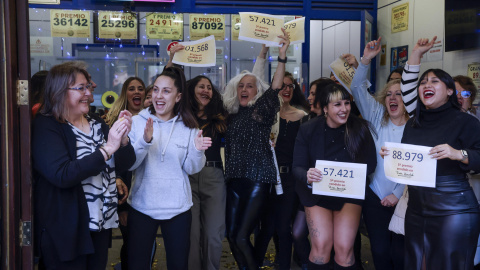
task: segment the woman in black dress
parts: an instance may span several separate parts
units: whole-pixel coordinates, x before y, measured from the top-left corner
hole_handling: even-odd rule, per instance
[[[353,252],[353,246],[360,219],[362,200],[340,198],[327,196],[313,195],[310,186],[312,182],[322,181],[322,172],[314,167],[317,160],[326,160],[342,162],[351,162],[367,164],[367,175],[373,172],[376,166],[376,157],[374,141],[371,135],[368,122],[350,114],[350,95],[341,85],[329,85],[321,92],[320,104],[325,116],[316,118],[301,126],[296,139],[293,161],[293,173],[297,180],[296,189],[301,202],[305,207],[312,247],[309,258],[308,269],[330,269],[330,256],[332,245],[335,251],[334,269],[355,269],[355,260]]]

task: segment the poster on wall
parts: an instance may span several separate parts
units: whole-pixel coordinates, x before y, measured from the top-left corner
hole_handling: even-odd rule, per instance
[[[177,40],[183,40],[183,14],[163,13],[151,13],[146,16],[146,31],[148,39],[154,39]]]
[[[31,36],[30,39],[30,55],[33,56],[53,56],[53,38],[51,37],[41,37]]]
[[[231,40],[234,41],[241,41],[237,38],[239,37],[241,22],[240,15],[231,15]]]
[[[468,67],[467,76],[471,78],[476,86],[478,91],[480,91],[480,63],[476,62],[474,62],[468,65]],[[476,100],[475,98],[474,104],[479,104],[480,102],[480,95],[477,95]]]
[[[51,37],[75,37],[86,38],[90,37],[90,11],[70,10],[64,10],[52,9],[50,11],[50,15]]]
[[[403,31],[408,30],[409,10],[409,3],[406,3],[392,8],[391,21],[391,29],[392,33],[395,33]]]
[[[190,14],[189,17],[190,27],[189,25],[190,33],[190,40],[197,40],[202,39],[211,35],[212,35],[216,38],[214,39],[220,41],[225,39],[225,15],[215,14],[210,14],[206,15],[202,14]]]
[[[137,13],[129,13],[109,11],[99,11],[97,24],[98,30],[98,39],[108,39],[137,40]]]
[[[430,62],[435,61],[441,61],[443,58],[443,39],[437,39],[434,44],[432,48],[425,54],[425,61],[423,58],[422,61],[426,62],[426,61]]]
[[[408,45],[404,45],[406,46],[393,47],[392,46],[391,51],[390,71],[392,71],[399,67],[404,67],[407,61],[408,57]]]

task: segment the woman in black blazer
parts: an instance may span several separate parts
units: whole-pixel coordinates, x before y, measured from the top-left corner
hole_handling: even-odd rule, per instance
[[[312,194],[311,182],[322,181],[322,172],[314,167],[317,160],[324,160],[367,164],[367,175],[373,172],[376,166],[376,154],[375,147],[368,122],[351,114],[350,94],[340,85],[333,84],[324,88],[320,95],[320,104],[325,116],[316,118],[301,126],[296,139],[293,161],[293,172],[296,179],[296,189],[301,202],[305,207],[307,222],[309,228],[312,247],[309,257],[308,269],[330,269],[330,256],[332,245],[335,251],[334,269],[355,269],[355,260],[353,252],[353,246],[360,219],[362,200],[316,195]]]
[[[92,86],[87,72],[72,65],[63,64],[52,67],[46,79],[44,102],[33,123],[32,149],[34,176],[34,193],[35,207],[34,211],[36,244],[46,269],[105,269],[112,228],[118,227],[117,204],[117,191],[115,177],[115,168],[126,171],[135,161],[135,154],[127,136],[131,125],[131,113],[122,112],[120,118],[110,129],[102,120],[88,115]]]

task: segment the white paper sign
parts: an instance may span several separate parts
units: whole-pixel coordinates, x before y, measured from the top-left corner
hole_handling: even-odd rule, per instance
[[[271,47],[277,46],[278,47],[282,47],[279,43],[281,40],[276,36],[283,35],[282,28],[284,24],[284,20],[283,16],[279,16],[267,14],[247,12],[240,12],[241,22],[241,26],[238,39],[248,41],[264,44]]]
[[[315,168],[319,169],[323,174],[323,179],[319,182],[313,182],[312,194],[359,199],[364,199],[365,197],[366,176],[367,168],[367,164],[351,163],[317,160]]]
[[[172,61],[173,63],[181,65],[199,67],[207,67],[216,65],[216,48],[215,39],[213,35],[202,39],[194,41],[188,42],[178,42],[186,47],[182,50],[176,52]]]
[[[384,161],[384,168],[387,179],[397,183],[417,186],[430,187],[435,187],[436,179],[436,174],[437,160],[432,158],[428,153],[432,147],[419,146],[408,144],[385,142],[385,146],[389,151],[389,155],[385,156]]]

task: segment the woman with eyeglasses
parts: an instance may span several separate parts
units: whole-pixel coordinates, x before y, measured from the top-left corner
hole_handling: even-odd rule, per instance
[[[120,112],[120,120],[115,122],[110,128],[100,119],[93,119],[88,114],[92,92],[88,72],[75,66],[63,64],[52,67],[46,78],[44,99],[43,104],[33,123],[32,148],[34,175],[34,185],[36,242],[46,269],[106,269],[107,260],[112,228],[118,227],[116,178],[115,171],[129,168],[135,161],[135,154],[127,136],[131,126],[131,114],[127,111]]]
[[[436,39],[436,36],[431,40],[422,38],[418,40],[405,67],[401,85],[404,98],[410,96],[419,96],[414,117],[407,122],[402,139],[402,143],[432,147],[429,153],[431,157],[437,160],[435,188],[429,188],[409,185],[409,198],[405,221],[405,245],[406,249],[405,264],[405,269],[421,269],[423,260],[427,269],[473,269],[475,251],[480,229],[480,215],[479,204],[466,176],[467,171],[480,171],[480,122],[470,115],[463,113],[457,99],[455,83],[452,77],[442,69],[430,69],[424,72],[416,84],[420,67],[421,56],[432,47]],[[388,155],[388,149],[382,147],[381,156]]]
[[[276,254],[276,260],[279,264],[279,269],[290,269],[291,256],[292,250],[292,227],[293,217],[298,205],[295,189],[295,181],[292,174],[293,148],[298,130],[303,119],[307,113],[297,107],[308,109],[308,104],[300,89],[291,73],[285,72],[282,89],[278,95],[282,101],[280,111],[277,115],[277,120],[272,129],[272,133],[274,133],[274,145],[277,163],[281,180],[282,194],[277,194],[275,189],[271,189],[268,198],[264,207],[264,216],[262,214],[260,232],[256,235],[255,242],[255,249],[258,262],[261,266],[270,240],[275,232],[278,237],[278,250]]]
[[[463,75],[460,75],[453,77],[455,84],[457,97],[459,102],[462,107],[462,111],[466,112],[477,117],[478,119],[476,107],[472,104],[475,100],[477,95],[477,89],[471,78]]]

